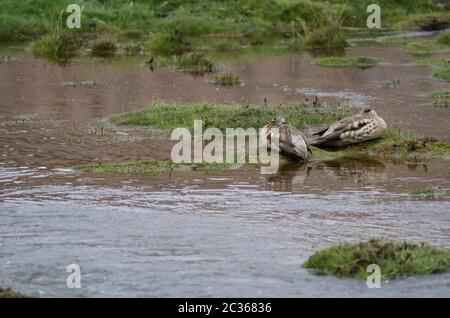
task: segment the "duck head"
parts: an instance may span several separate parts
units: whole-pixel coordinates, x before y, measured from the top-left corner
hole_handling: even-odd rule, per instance
[[[360,111],[361,116],[362,115],[375,117],[378,116],[378,115],[374,109],[370,108],[367,108]]]

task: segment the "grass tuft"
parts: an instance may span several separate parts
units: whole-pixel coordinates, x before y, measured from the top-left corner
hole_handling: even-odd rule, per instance
[[[239,75],[236,75],[232,73],[225,73],[223,74],[219,74],[214,76],[213,80],[215,84],[222,86],[231,86],[240,85],[241,82],[240,79]]]
[[[354,67],[363,69],[367,69],[376,66],[378,62],[376,60],[366,57],[323,57],[315,60],[314,63],[321,66],[330,67]]]
[[[434,78],[446,81],[446,82],[450,82],[450,68],[446,68],[441,70],[440,70],[436,72],[433,74]]]
[[[321,250],[312,255],[303,265],[306,268],[318,270],[321,273],[330,273],[340,277],[349,277],[359,279],[366,279],[371,273],[367,273],[367,267],[371,264],[376,264],[380,267],[382,279],[397,278],[402,276],[413,275],[431,274],[446,271],[450,266],[450,250],[438,248],[422,244],[418,244],[378,239],[372,239],[368,241],[353,244],[347,243]]]
[[[98,39],[93,43],[91,51],[91,56],[94,57],[107,58],[111,58],[115,56],[117,49],[117,45],[115,41],[111,39]]]
[[[410,195],[412,199],[419,200],[434,200],[441,199],[444,195],[445,194],[442,190],[438,189],[430,188],[426,188],[428,189],[416,189],[412,191],[411,191]]]
[[[68,64],[77,54],[78,49],[81,49],[82,43],[78,36],[74,33],[63,33],[61,34],[54,34],[45,36],[34,42],[31,44],[32,54],[36,57],[45,58],[50,61],[55,62],[62,65]]]
[[[16,292],[9,288],[3,289],[5,288],[0,288],[0,298],[30,298],[30,296],[22,294],[23,293]]]

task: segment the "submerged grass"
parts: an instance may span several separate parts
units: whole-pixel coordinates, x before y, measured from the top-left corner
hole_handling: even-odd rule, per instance
[[[378,62],[376,60],[366,57],[323,57],[315,60],[314,63],[321,66],[330,67],[354,67],[363,69],[367,69],[376,66]]]
[[[419,275],[437,273],[446,271],[450,266],[450,250],[439,248],[423,244],[417,244],[406,242],[399,242],[381,239],[372,239],[368,241],[357,243],[346,243],[321,250],[312,255],[303,265],[305,268],[317,270],[321,273],[330,273],[340,277],[349,277],[359,279],[366,279],[369,274],[366,268],[371,264],[376,264],[380,267],[382,279],[395,278],[411,275]]]
[[[426,188],[428,189],[416,189],[410,192],[410,195],[412,199],[419,200],[435,200],[439,199],[443,197],[445,193],[440,189],[430,188]]]
[[[30,296],[22,294],[23,293],[16,292],[9,288],[3,289],[5,288],[0,288],[0,298],[30,298]]]
[[[225,73],[223,74],[219,74],[214,76],[213,78],[213,82],[218,85],[223,86],[233,86],[240,85],[241,82],[240,79],[239,75],[236,75],[232,73]]]
[[[303,103],[264,107],[233,105],[222,105],[203,103],[180,105],[162,102],[156,102],[153,106],[145,109],[116,115],[111,118],[112,122],[118,125],[139,126],[150,126],[156,128],[167,130],[179,127],[185,127],[193,130],[193,122],[197,119],[203,119],[203,128],[215,127],[225,131],[226,127],[235,128],[260,128],[267,124],[274,116],[282,114],[287,121],[296,127],[301,129],[311,125],[326,124],[336,120],[339,120],[349,114],[348,110],[335,107],[319,107],[313,108],[310,104]]]
[[[446,69],[442,69],[434,73],[433,76],[434,78],[448,82],[450,82],[450,68],[444,68]]]
[[[431,55],[437,53],[444,52],[448,49],[444,46],[439,44],[432,40],[421,40],[417,41],[414,41],[407,44],[405,49],[407,53],[417,56],[424,56]]]
[[[116,163],[88,164],[75,167],[75,169],[84,172],[91,173],[114,174],[154,174],[163,172],[178,171],[195,171],[199,170],[203,171],[218,170],[223,170],[232,168],[233,164],[219,163],[175,163],[168,161],[140,161],[138,162]]]

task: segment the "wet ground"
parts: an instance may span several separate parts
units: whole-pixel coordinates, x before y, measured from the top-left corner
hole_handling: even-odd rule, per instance
[[[146,107],[155,99],[184,102],[195,101],[262,104],[264,99],[273,104],[312,98],[347,100],[357,107],[371,106],[391,124],[396,124],[419,133],[450,140],[449,109],[433,108],[427,94],[434,90],[448,88],[448,84],[431,79],[431,67],[412,66],[414,58],[396,47],[360,46],[349,50],[348,55],[363,55],[381,60],[380,66],[367,70],[321,68],[312,64],[312,57],[306,53],[290,54],[274,57],[262,56],[242,61],[224,61],[219,68],[239,74],[244,83],[242,87],[220,88],[208,83],[208,78],[194,78],[187,74],[166,70],[151,71],[137,64],[123,63],[76,62],[70,67],[62,68],[31,57],[25,53],[12,53],[14,60],[0,64],[0,286],[10,286],[19,291],[49,296],[101,297],[106,296],[257,296],[275,297],[320,296],[450,296],[450,273],[384,282],[379,290],[367,289],[365,282],[314,275],[300,266],[317,249],[341,242],[381,236],[391,238],[425,242],[450,248],[450,196],[446,195],[439,200],[419,201],[411,199],[409,192],[417,188],[439,187],[448,194],[450,190],[450,168],[446,160],[408,166],[384,161],[353,161],[312,162],[305,166],[284,165],[277,175],[263,177],[256,168],[216,172],[192,172],[164,173],[150,176],[124,175],[93,175],[78,173],[69,168],[76,165],[94,162],[120,162],[129,160],[170,159],[171,143],[158,133],[150,130],[140,131],[118,130],[106,124],[104,118],[115,113]],[[80,264],[82,271],[82,288],[74,290],[66,288],[66,266],[72,263]],[[96,80],[96,86],[78,87],[66,84],[75,80]],[[400,80],[400,88],[386,88],[382,82],[395,79]]]

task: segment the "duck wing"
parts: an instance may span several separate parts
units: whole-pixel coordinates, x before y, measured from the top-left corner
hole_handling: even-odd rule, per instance
[[[280,130],[279,147],[281,151],[290,156],[302,162],[306,162],[308,159],[309,152],[311,152],[305,137],[302,133],[290,125],[283,125]]]
[[[320,145],[326,142],[335,141],[340,140],[343,134],[352,135],[365,126],[371,123],[371,120],[363,116],[358,115],[354,115],[354,116],[347,118],[333,124],[327,129],[314,134],[315,135],[320,136],[311,142],[314,145]]]

